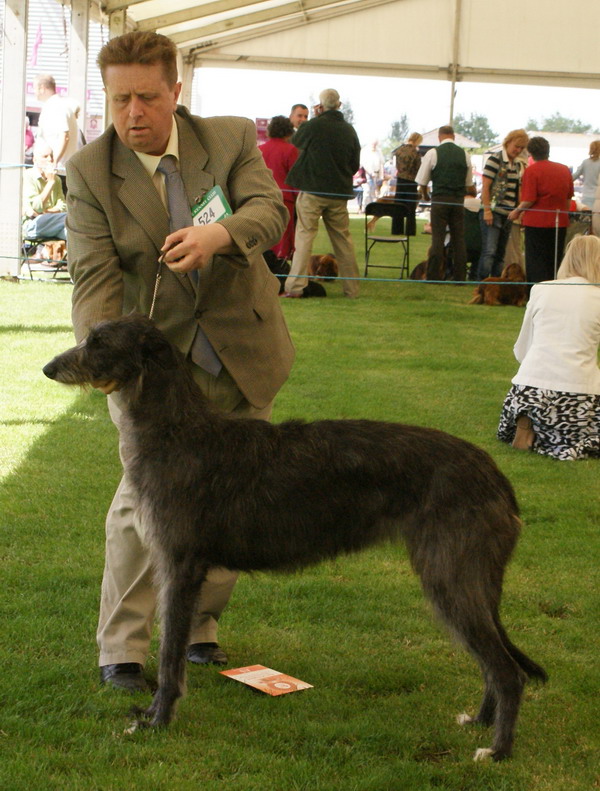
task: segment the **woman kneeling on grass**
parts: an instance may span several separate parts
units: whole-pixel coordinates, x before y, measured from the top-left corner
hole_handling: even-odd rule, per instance
[[[600,370],[598,366],[598,352],[600,338],[600,238],[593,236],[577,236],[569,244],[555,281],[546,281],[533,286],[520,333],[513,350],[520,366],[505,400],[498,429],[498,438],[520,449],[528,449],[562,460],[571,460],[600,455]]]

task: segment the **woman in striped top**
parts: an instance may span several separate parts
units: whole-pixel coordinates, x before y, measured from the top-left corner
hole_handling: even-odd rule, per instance
[[[512,224],[508,217],[509,213],[518,205],[520,181],[526,164],[518,157],[527,146],[529,139],[527,133],[524,129],[511,130],[505,138],[501,151],[489,157],[483,170],[480,221],[482,237],[482,253],[479,261],[478,276],[480,280],[490,276],[500,277],[507,242],[510,234]]]

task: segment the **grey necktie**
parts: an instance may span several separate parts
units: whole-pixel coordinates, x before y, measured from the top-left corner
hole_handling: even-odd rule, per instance
[[[192,217],[189,204],[184,185],[179,172],[176,158],[172,155],[165,155],[161,160],[157,168],[165,177],[165,184],[170,220],[170,233],[192,225]],[[217,376],[223,366],[220,360],[202,329],[198,326],[190,352],[190,356],[194,362],[213,376]],[[198,285],[199,277],[198,270],[191,270],[188,274],[196,287]]]

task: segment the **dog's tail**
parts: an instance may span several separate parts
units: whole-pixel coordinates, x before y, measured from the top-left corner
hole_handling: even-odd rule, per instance
[[[481,286],[477,286],[474,290],[474,297],[466,304],[483,304],[483,295]]]
[[[514,660],[530,679],[535,679],[543,683],[548,682],[548,675],[546,671],[515,646],[508,637],[503,627],[498,618],[495,618],[496,627],[501,638],[504,646],[510,655]]]

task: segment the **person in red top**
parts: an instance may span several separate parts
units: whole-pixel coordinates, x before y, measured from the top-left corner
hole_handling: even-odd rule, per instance
[[[290,216],[286,229],[278,244],[271,248],[278,259],[287,260],[291,259],[294,249],[295,219],[295,203],[297,191],[285,183],[287,175],[298,156],[299,150],[289,142],[294,132],[294,128],[290,120],[284,116],[273,116],[267,128],[268,140],[259,147],[267,166],[272,172],[275,180],[282,192],[283,199]]]
[[[555,278],[555,272],[563,256],[566,233],[569,222],[570,199],[573,195],[573,184],[570,171],[565,165],[549,161],[550,145],[544,137],[531,137],[527,149],[535,162],[524,171],[521,188],[521,200],[519,206],[509,214],[509,219],[514,222],[523,213],[522,224],[525,229],[525,250],[526,274],[528,281],[535,283]]]

